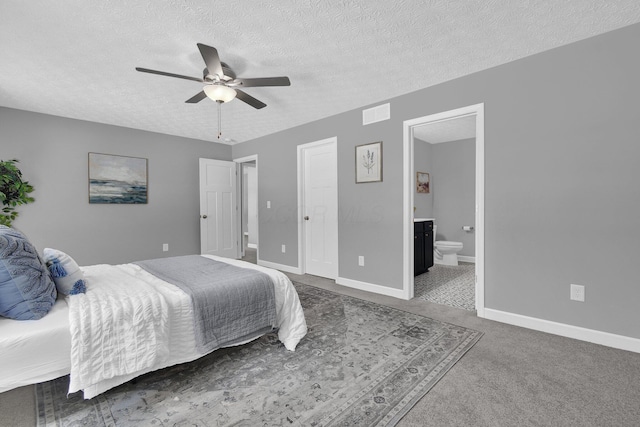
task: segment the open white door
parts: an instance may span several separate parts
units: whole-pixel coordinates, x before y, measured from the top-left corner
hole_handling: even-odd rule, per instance
[[[199,167],[200,177],[200,206],[201,228],[201,253],[204,254],[221,256],[231,258],[238,258],[238,242],[236,188],[236,163],[233,162],[201,158]]]

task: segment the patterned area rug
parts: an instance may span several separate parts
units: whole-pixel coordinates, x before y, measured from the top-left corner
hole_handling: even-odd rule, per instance
[[[287,351],[272,333],[243,346],[218,350],[196,361],[150,373],[88,401],[83,400],[79,393],[67,396],[68,376],[36,385],[38,426],[256,426],[394,426],[482,336],[480,332],[309,286],[295,283],[310,331],[294,352]]]
[[[475,263],[459,263],[459,266],[451,266],[436,264],[427,272],[415,277],[414,282],[414,297],[435,303],[472,311],[475,310]]]

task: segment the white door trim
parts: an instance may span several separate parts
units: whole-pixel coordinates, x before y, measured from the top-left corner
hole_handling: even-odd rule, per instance
[[[415,175],[414,156],[413,128],[420,125],[458,118],[474,114],[476,118],[476,179],[475,196],[476,200],[475,231],[476,282],[475,297],[476,308],[478,317],[485,317],[484,284],[484,181],[484,102],[462,108],[404,121],[403,126],[403,234],[403,298],[410,299],[414,297],[414,274],[413,233],[414,179]]]
[[[232,160],[239,165],[243,163],[255,162],[256,176],[256,180],[259,184],[258,165],[258,154],[237,158]],[[257,245],[256,253],[257,261],[260,261],[259,252],[259,215],[260,203],[257,203],[257,211],[258,219],[256,222],[256,247]],[[241,201],[243,188],[241,180],[242,180],[242,174],[238,172],[238,177],[239,181],[237,187],[237,196],[236,200]],[[243,256],[244,252],[243,243],[242,226],[238,227],[240,245],[239,250],[240,255]],[[237,223],[242,225],[241,215],[242,217],[242,210],[238,209],[239,218]],[[238,169],[242,172],[242,167]],[[258,198],[259,200],[259,193]]]
[[[256,153],[255,155],[251,155],[239,158],[237,158],[233,159],[234,162],[239,163],[244,163],[248,162],[255,161],[257,162],[258,158],[258,156]]]
[[[305,231],[303,218],[304,214],[303,210],[305,205],[304,194],[304,150],[327,144],[333,144],[337,150],[337,138],[336,136],[300,145],[297,146],[297,172],[298,178],[297,182],[298,202],[297,212],[298,224],[298,269],[300,270],[300,274],[306,274],[305,257]],[[339,264],[339,257],[336,253],[336,263]],[[338,265],[336,265],[336,278],[338,274]],[[336,207],[338,206],[338,202],[336,199]],[[335,251],[339,251],[337,247]]]

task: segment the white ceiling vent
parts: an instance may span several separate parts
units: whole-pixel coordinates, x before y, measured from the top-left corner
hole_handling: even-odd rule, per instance
[[[390,103],[385,104],[381,105],[364,110],[363,111],[363,125],[366,125],[390,119]]]

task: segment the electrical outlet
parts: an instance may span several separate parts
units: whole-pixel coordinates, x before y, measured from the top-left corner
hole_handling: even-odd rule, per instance
[[[358,259],[358,265],[360,266],[364,266],[364,256],[359,256]]]
[[[169,246],[168,243],[164,243],[162,249],[165,252],[169,250]]]
[[[267,201],[266,204],[267,209],[270,209],[271,207],[271,202],[269,201]]]
[[[282,253],[286,253],[286,247],[283,243],[281,250],[282,250]]]
[[[571,284],[570,287],[570,299],[576,301],[584,302],[585,300],[585,288],[583,285]]]

